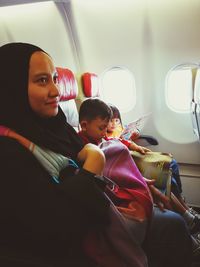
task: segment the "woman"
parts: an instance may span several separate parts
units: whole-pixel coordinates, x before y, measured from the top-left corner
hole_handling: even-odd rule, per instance
[[[67,267],[93,267],[98,266],[107,267],[114,266],[118,267],[127,266],[147,267],[146,258],[141,248],[137,246],[127,233],[122,218],[118,216],[108,199],[102,191],[105,185],[95,174],[101,174],[104,166],[105,157],[98,147],[90,144],[83,147],[82,141],[74,130],[66,121],[65,117],[58,104],[59,98],[58,79],[55,67],[50,56],[40,48],[33,45],[21,43],[12,43],[0,47],[1,72],[0,79],[1,92],[0,117],[0,164],[2,185],[0,191],[0,209],[1,215],[0,266],[19,267],[42,267]],[[114,237],[116,233],[124,237],[132,253],[124,251],[127,256],[124,260],[119,253],[114,252],[112,248],[119,249],[123,242],[114,242]],[[78,169],[74,159],[83,167]],[[110,243],[104,241],[104,237],[108,239]],[[136,257],[132,251],[136,250]]]
[[[132,257],[128,263],[127,257],[120,257],[120,250],[116,255],[115,250],[108,250],[110,244],[122,246],[123,239],[114,233],[119,224],[116,217],[110,216],[111,204],[102,192],[104,185],[100,180],[96,180],[94,175],[102,172],[105,160],[101,151],[95,146],[90,144],[83,147],[82,143],[75,131],[67,122],[63,113],[58,105],[59,95],[56,72],[51,57],[41,49],[33,45],[21,43],[12,43],[0,47],[0,84],[1,88],[0,109],[0,168],[1,172],[0,205],[1,218],[0,225],[0,266],[19,267],[62,267],[66,266],[75,267],[119,267],[123,266],[132,267],[142,267],[147,266],[145,258],[141,250],[127,238],[128,249],[139,257]],[[178,241],[172,237],[174,243],[184,255],[176,254],[183,266],[189,266],[190,256],[190,241],[189,236],[182,221],[178,217],[172,220],[172,226],[163,227],[169,231],[168,235],[177,228]],[[151,231],[145,244],[148,252],[151,245]],[[82,167],[77,170],[74,160],[79,162]],[[110,242],[103,238],[102,233],[107,233]],[[106,255],[107,261],[101,259]],[[113,243],[112,236],[117,238]]]
[[[1,176],[3,180],[0,196],[1,201],[0,208],[2,216],[1,226],[0,257],[1,266],[46,266],[80,266],[82,261],[87,266],[94,266],[81,251],[81,241],[86,232],[96,220],[105,225],[107,216],[108,202],[102,195],[100,191],[86,174],[83,181],[77,180],[75,176],[64,185],[55,185],[52,178],[33,154],[15,139],[1,136],[0,141],[0,148]],[[0,47],[1,69],[0,81],[1,91],[0,124],[12,129],[27,139],[44,148],[68,156],[73,159],[79,158],[83,160],[89,149],[83,149],[83,145],[71,127],[66,123],[65,118],[58,105],[59,95],[56,70],[49,56],[37,47],[24,44],[11,44]],[[90,163],[91,157],[87,158],[85,170],[94,171],[93,167]],[[87,202],[88,210],[81,210],[79,200],[82,196],[83,207]],[[85,190],[86,185],[91,188],[91,194]],[[91,197],[96,201],[90,202]],[[95,149],[92,153],[96,153]],[[61,161],[61,165],[65,163]]]

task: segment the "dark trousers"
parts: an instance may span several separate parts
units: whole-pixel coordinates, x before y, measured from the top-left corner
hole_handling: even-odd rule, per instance
[[[154,210],[151,223],[147,232],[147,235],[143,245],[145,251],[148,258],[149,267],[190,267],[192,259],[192,244],[190,234],[184,221],[182,217],[178,214],[171,211],[162,212],[158,208],[154,208]]]
[[[182,192],[182,185],[179,172],[179,166],[176,160],[174,159],[173,158],[170,164],[170,167],[172,171],[172,178],[171,185],[171,189],[175,196],[179,197]]]

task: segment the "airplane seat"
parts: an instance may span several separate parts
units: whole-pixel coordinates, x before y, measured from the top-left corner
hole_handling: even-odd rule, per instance
[[[58,75],[59,84],[60,90],[60,106],[65,114],[68,123],[74,127],[76,130],[78,127],[78,123],[79,125],[78,118],[78,112],[76,104],[75,99],[78,95],[78,87],[76,79],[72,71],[66,68],[62,68],[58,67],[56,68]]]
[[[94,73],[86,72],[87,73],[83,73],[81,77],[81,85],[83,93],[85,98],[94,97],[100,97],[100,88],[99,84],[98,75]],[[141,134],[139,138],[137,140],[133,140],[139,145],[145,146],[152,145],[158,145],[158,141],[153,137],[148,135],[143,135]]]
[[[87,72],[85,73],[83,73],[81,78],[82,80],[82,84],[83,90],[85,97],[89,98],[90,97],[100,97],[100,89],[99,85],[98,76],[96,74]]]
[[[192,76],[193,80],[192,93],[191,110],[192,118],[193,130],[200,142],[200,73],[197,68],[193,69],[192,70]]]
[[[153,136],[140,134],[139,138],[133,141],[135,142],[135,143],[141,146],[157,145],[159,144],[156,138],[154,137]]]
[[[98,77],[95,73],[91,73],[88,72],[84,73],[80,73],[76,75],[76,76],[78,83],[79,91],[77,99],[76,97],[76,102],[78,110],[79,110],[81,103],[86,99],[92,97],[100,97],[100,89],[99,84]]]

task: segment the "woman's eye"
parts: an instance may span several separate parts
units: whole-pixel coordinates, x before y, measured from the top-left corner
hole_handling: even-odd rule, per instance
[[[42,84],[48,83],[47,82],[47,78],[46,77],[42,77],[38,79],[38,82]]]

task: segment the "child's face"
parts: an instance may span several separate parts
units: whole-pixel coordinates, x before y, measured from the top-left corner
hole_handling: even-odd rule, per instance
[[[120,119],[118,118],[114,118],[112,119],[111,119],[108,125],[107,130],[110,134],[111,133],[116,130],[119,125],[121,125]]]
[[[102,119],[101,117],[98,117],[93,120],[89,121],[83,121],[81,124],[82,129],[89,138],[94,140],[98,142],[99,140],[100,142],[102,138],[105,137],[105,136],[107,132],[107,126],[108,128],[109,121],[106,117],[106,119]]]

